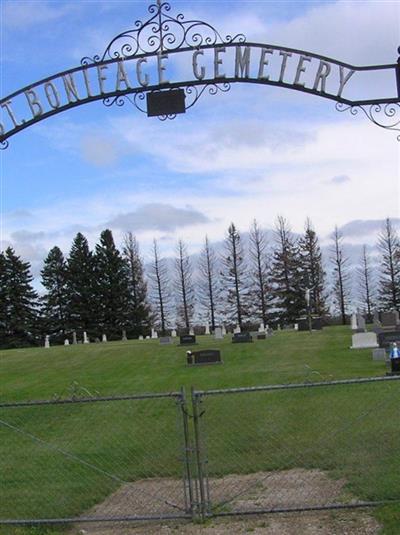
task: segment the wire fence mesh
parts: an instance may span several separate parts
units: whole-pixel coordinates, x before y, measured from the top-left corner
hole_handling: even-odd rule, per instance
[[[56,402],[0,405],[0,470],[2,477],[0,500],[0,516],[1,520],[76,519],[176,516],[186,516],[188,508],[185,498],[184,476],[182,459],[185,455],[181,409],[182,396],[180,393],[141,396],[122,399],[89,399],[70,402]]]
[[[400,376],[359,380],[269,386],[239,389],[192,391],[191,404],[186,400],[184,391],[113,398],[93,398],[5,404],[0,404],[0,523],[40,523],[182,518],[203,518],[207,516],[376,505],[400,500],[400,471],[399,424]]]
[[[400,397],[400,382],[396,380],[365,381],[361,380],[317,384],[288,385],[256,388],[195,392],[194,396],[200,418],[201,453],[203,470],[206,475],[207,514],[231,514],[249,512],[265,512],[358,506],[400,500],[400,455],[399,440],[400,416],[398,404]]]

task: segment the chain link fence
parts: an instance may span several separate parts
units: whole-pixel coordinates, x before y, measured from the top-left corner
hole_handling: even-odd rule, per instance
[[[220,390],[192,391],[190,402],[186,400],[184,391],[161,394],[107,398],[88,398],[0,404],[0,523],[7,524],[136,520],[180,518],[204,518],[208,516],[368,506],[400,500],[399,410],[400,392],[399,377],[354,380]]]
[[[0,489],[0,518],[2,522],[70,521],[183,517],[189,514],[190,502],[187,494],[184,433],[183,392],[114,398],[97,398],[6,404],[0,405],[0,470],[2,482]]]
[[[206,514],[215,515],[291,511],[365,506],[400,500],[400,447],[399,442],[400,420],[400,382],[391,378],[370,379],[222,390],[199,391],[192,393],[199,418],[199,430],[202,468],[204,475]]]

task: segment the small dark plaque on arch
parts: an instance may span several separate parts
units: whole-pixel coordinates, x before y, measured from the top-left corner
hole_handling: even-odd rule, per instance
[[[156,91],[147,93],[147,117],[175,115],[185,113],[185,94],[183,89],[173,89],[175,90]]]

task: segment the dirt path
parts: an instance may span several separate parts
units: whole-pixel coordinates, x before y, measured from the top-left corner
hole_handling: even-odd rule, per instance
[[[71,535],[168,535],[173,534],[198,535],[232,535],[248,533],[271,535],[376,535],[380,527],[369,511],[353,510],[338,510],[284,514],[278,513],[259,516],[213,518],[204,525],[193,524],[184,520],[176,521],[162,521],[155,523],[83,523],[76,526],[70,531]],[[245,475],[231,475],[220,478],[210,478],[209,483],[211,500],[214,505],[223,503],[223,510],[239,512],[274,508],[312,506],[349,501],[353,501],[354,497],[346,496],[343,490],[345,480],[333,480],[320,470],[296,469],[278,472],[262,472]],[[183,487],[181,481],[169,479],[147,479],[123,485],[115,492],[85,514],[84,517],[120,517],[126,515],[172,514],[184,509]]]

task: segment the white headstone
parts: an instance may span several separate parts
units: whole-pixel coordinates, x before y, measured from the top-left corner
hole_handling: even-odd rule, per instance
[[[44,347],[46,348],[50,348],[50,344],[49,335],[46,335],[45,338],[45,345]]]
[[[106,334],[103,334],[102,337],[102,341],[103,343],[107,342],[107,338]]]
[[[233,334],[241,333],[241,329],[239,325],[237,325],[233,332],[235,333]]]
[[[221,327],[216,327],[214,333],[214,335],[215,339],[223,339],[224,337]]]
[[[357,314],[357,329],[360,330],[366,330],[366,324],[365,319],[361,314]]]
[[[208,324],[206,324],[205,327],[205,334],[208,335],[210,334],[210,329]]]
[[[86,332],[83,332],[83,342],[84,344],[88,344],[89,342],[89,340]]]
[[[150,337],[148,334],[146,337],[146,340],[150,339]]]
[[[298,323],[295,323],[294,326],[294,330],[298,331],[299,326]]]
[[[282,325],[278,324],[277,329],[279,331],[281,331],[281,326]]]
[[[260,325],[258,329],[258,332],[262,333],[265,332],[265,327],[263,322],[261,323],[260,324]]]
[[[64,341],[64,345],[67,346],[69,346],[69,339],[65,339]]]
[[[152,328],[151,337],[153,339],[157,339],[158,337],[157,331],[156,330]]]
[[[226,334],[226,329],[224,325],[222,325],[222,335],[225,336]]]
[[[123,330],[122,333],[122,341],[127,341],[127,339],[126,330]]]
[[[367,333],[356,333],[352,335],[352,344],[351,349],[377,348],[379,347],[377,341],[377,335],[371,331]]]
[[[174,329],[171,331],[171,335],[174,339],[177,335],[177,333],[176,329]]]
[[[144,339],[143,335],[139,335],[138,339],[140,340],[144,340]]]
[[[73,342],[72,342],[74,345],[77,344],[77,336],[75,331],[73,331]]]
[[[356,313],[353,313],[351,317],[351,329],[353,330],[357,330],[358,326],[357,325],[357,317]]]
[[[193,336],[194,335],[194,331],[193,327],[190,327],[189,331],[189,335]]]

